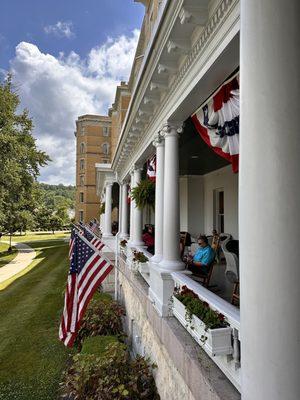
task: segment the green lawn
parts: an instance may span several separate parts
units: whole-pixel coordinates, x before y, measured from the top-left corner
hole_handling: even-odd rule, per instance
[[[0,243],[0,267],[1,267],[13,260],[17,253],[17,251],[15,247],[13,247],[13,251],[10,253],[7,252],[8,248],[9,248],[9,244],[4,243]]]
[[[61,232],[53,234],[50,232],[30,232],[21,235],[17,234],[13,235],[12,240],[14,242],[26,242],[40,240],[41,240],[64,239],[70,236],[70,232]],[[9,236],[3,236],[2,240],[6,240],[7,241],[9,240]]]
[[[62,371],[66,365],[70,351],[58,339],[58,328],[63,302],[63,296],[68,268],[68,245],[59,240],[40,242],[33,242],[27,243],[37,251],[37,257],[33,262],[35,266],[30,272],[15,281],[4,290],[0,291],[0,400],[48,400],[57,399],[57,393]]]

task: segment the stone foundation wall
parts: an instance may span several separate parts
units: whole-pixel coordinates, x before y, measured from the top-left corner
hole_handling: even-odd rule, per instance
[[[139,353],[150,358],[157,366],[155,373],[155,378],[158,390],[162,400],[240,400],[240,395],[215,364],[197,344],[175,318],[161,318],[156,311],[148,298],[148,286],[142,277],[131,272],[121,259],[119,263],[118,280],[118,298],[124,305],[126,309],[126,323],[133,348]]]

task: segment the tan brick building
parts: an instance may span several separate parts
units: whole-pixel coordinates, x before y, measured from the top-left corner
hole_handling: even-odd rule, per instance
[[[118,87],[117,85],[115,100],[112,106],[109,110],[109,115],[111,118],[111,158],[113,158],[119,138],[121,130],[126,114],[130,101],[130,91],[127,83],[122,81]]]
[[[76,191],[75,216],[75,221],[89,222],[93,218],[99,219],[99,211],[100,203],[99,198],[96,194],[96,178],[95,163],[109,163],[111,158],[111,119],[109,116],[87,115],[79,117],[76,123]]]

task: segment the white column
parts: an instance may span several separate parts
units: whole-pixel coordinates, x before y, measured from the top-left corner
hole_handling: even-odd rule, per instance
[[[241,350],[242,400],[300,400],[299,372],[300,368],[300,269],[299,265],[300,253],[300,220],[299,216],[300,194],[299,162],[300,158],[300,137],[299,126],[300,104],[300,40],[300,0],[291,0],[287,2],[280,0],[241,0],[241,93],[239,205],[241,309]]]
[[[180,220],[179,197],[179,171],[178,132],[180,132],[182,125],[169,125],[167,132],[165,135],[165,158],[164,163],[165,167],[164,178],[164,204],[163,227],[163,258],[159,265],[162,269],[171,271],[182,270],[184,265],[180,258]]]
[[[108,183],[107,185],[106,183],[105,198],[105,220],[103,237],[111,237],[112,235],[111,212],[112,214],[112,189],[113,183]]]
[[[133,241],[134,223],[133,215],[134,211],[134,201],[131,197],[130,206],[130,235],[129,239],[130,245]],[[134,186],[134,172],[133,169],[130,173],[131,178],[130,185],[130,191]]]
[[[121,210],[122,210],[121,217],[121,228],[120,233],[121,231],[121,236],[123,239],[127,239],[128,237],[128,204],[127,200],[128,196],[128,187],[127,183],[122,183],[121,188],[122,194],[121,198],[122,203]]]
[[[153,143],[156,148],[156,165],[155,198],[155,255],[150,260],[157,263],[162,260],[163,250],[163,221],[164,199],[164,138],[159,134]]]
[[[142,210],[138,208],[134,201],[133,214],[133,239],[132,244],[136,246],[140,246],[144,245],[144,243],[142,239]],[[134,186],[136,186],[140,183],[141,179],[141,175],[142,169],[138,167],[135,167],[134,172]]]

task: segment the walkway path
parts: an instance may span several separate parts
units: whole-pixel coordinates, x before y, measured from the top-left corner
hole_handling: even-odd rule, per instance
[[[15,258],[10,262],[6,265],[0,268],[0,283],[1,283],[9,279],[23,270],[32,262],[36,255],[35,250],[31,248],[31,247],[24,243],[13,243],[12,245],[17,248],[18,252]]]

